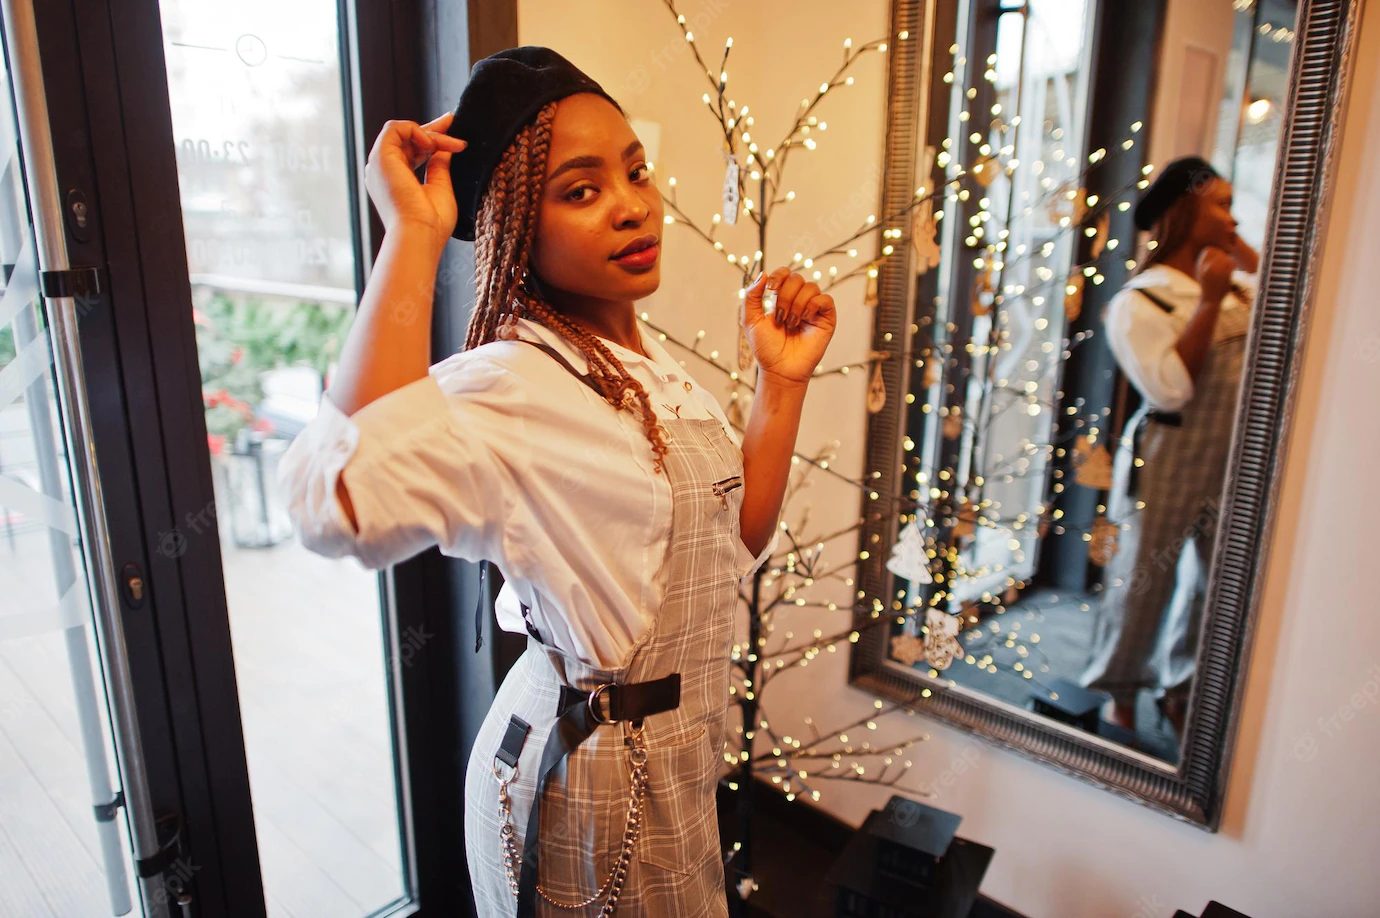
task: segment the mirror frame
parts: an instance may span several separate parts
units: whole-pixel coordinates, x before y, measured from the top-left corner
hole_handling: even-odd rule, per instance
[[[1219,827],[1256,616],[1262,595],[1275,515],[1270,496],[1280,487],[1295,404],[1304,343],[1315,294],[1362,0],[1300,0],[1288,101],[1275,170],[1260,287],[1224,493],[1224,503],[1208,588],[1196,678],[1179,765],[1172,765],[978,693],[949,687],[948,682],[888,659],[890,627],[877,627],[870,610],[854,613],[860,636],[849,657],[849,684],[958,727],[1113,792],[1215,833]],[[895,41],[890,59],[882,214],[902,213],[914,194],[918,142],[933,74],[928,71],[938,6],[955,0],[892,0],[891,35],[907,30],[924,41]],[[908,220],[900,220],[896,255],[880,264],[872,347],[881,352],[904,347],[917,305]],[[896,494],[901,486],[906,401],[892,397],[867,423],[866,462]],[[859,547],[870,554],[859,566],[859,588],[869,596],[889,595],[894,586],[884,563],[899,532],[897,514],[877,514],[864,496]],[[909,360],[883,360],[880,365],[888,392],[910,392]]]

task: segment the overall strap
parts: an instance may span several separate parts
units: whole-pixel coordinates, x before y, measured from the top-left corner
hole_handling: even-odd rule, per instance
[[[579,381],[590,387],[602,401],[606,397],[590,375],[579,373],[564,355],[546,343],[524,338],[515,339],[532,345],[547,353]],[[480,593],[475,612],[476,653],[482,648],[482,626],[484,602],[483,585],[490,561],[480,561]],[[531,617],[530,607],[523,603],[519,604],[528,632],[540,643],[545,643],[542,638]]]
[[[1151,293],[1147,290],[1143,288],[1133,288],[1138,292],[1150,300],[1157,306],[1164,311],[1171,314],[1175,311],[1175,307],[1167,302],[1159,296]]]
[[[591,388],[602,401],[605,397],[604,393],[590,375],[579,373],[564,355],[551,346],[543,342],[522,338],[515,339],[532,345],[544,351],[561,365],[573,376],[578,380]]]
[[[491,563],[486,560],[481,560],[480,567],[479,594],[476,605],[475,616],[476,654],[482,647],[482,628],[485,605],[485,597],[484,584]],[[539,643],[545,643],[531,616],[530,606],[520,602],[520,607],[526,628],[531,635]]]
[[[675,672],[657,679],[636,683],[609,683],[590,691],[581,690],[567,684],[562,685],[557,707],[557,717],[550,730],[543,748],[525,834],[520,866],[517,905],[517,918],[534,918],[537,914],[538,881],[540,856],[540,807],[549,778],[559,765],[579,746],[592,735],[597,727],[619,721],[630,721],[634,730],[641,732],[643,718],[680,707],[681,673]],[[517,718],[518,724],[510,722],[509,735],[516,741],[500,751],[499,757],[506,761],[511,758],[515,761],[526,733],[526,723]],[[608,696],[608,717],[598,710],[598,696],[606,692]]]

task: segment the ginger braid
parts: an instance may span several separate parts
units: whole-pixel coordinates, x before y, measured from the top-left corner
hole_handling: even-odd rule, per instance
[[[537,294],[527,276],[542,193],[556,103],[549,103],[516,136],[494,170],[477,215],[475,237],[476,301],[470,317],[464,349],[468,350],[499,339],[515,338],[517,318],[527,318],[550,328],[577,348],[587,359],[590,375],[607,401],[617,409],[632,412],[636,408],[653,451],[655,471],[662,472],[667,449],[664,430],[658,423],[646,391],[602,341],[554,309]]]

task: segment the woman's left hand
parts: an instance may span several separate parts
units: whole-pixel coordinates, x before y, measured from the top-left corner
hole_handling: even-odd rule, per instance
[[[787,382],[802,384],[808,383],[820,361],[835,330],[837,317],[832,296],[822,293],[818,285],[784,267],[760,277],[747,290],[745,298],[745,332],[754,356],[762,371]],[[764,314],[762,299],[766,288],[776,291],[776,305],[772,312]]]

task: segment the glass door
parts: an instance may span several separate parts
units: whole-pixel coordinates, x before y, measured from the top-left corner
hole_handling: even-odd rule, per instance
[[[0,918],[67,918],[108,915],[161,915],[180,898],[187,878],[170,872],[140,888],[131,829],[147,855],[156,844],[142,768],[142,751],[129,706],[129,663],[108,587],[113,584],[98,474],[90,460],[91,436],[76,329],[82,298],[41,295],[40,253],[47,270],[60,272],[66,263],[55,178],[31,12],[7,6],[0,88],[0,878]]]
[[[435,814],[457,812],[463,769],[445,716],[418,742],[431,744],[409,762],[403,716],[430,718],[430,673],[447,640],[398,622],[391,591],[410,574],[404,567],[384,578],[351,560],[326,560],[297,545],[276,484],[276,464],[289,442],[314,416],[350,324],[367,261],[355,123],[397,103],[390,43],[378,37],[419,27],[387,2],[138,0],[109,7],[103,0],[3,0],[7,70],[0,110],[0,918],[262,918],[341,918],[465,913],[467,894],[459,820]],[[54,118],[36,110],[21,84],[47,92]],[[46,159],[17,125],[35,125],[50,147]],[[28,171],[47,166],[48,185],[38,201]],[[10,29],[17,10],[28,26],[22,41]],[[424,830],[414,829],[411,799],[419,799]],[[79,270],[52,259],[70,250]]]
[[[418,647],[387,653],[384,596],[377,575],[352,560],[331,560],[312,554],[295,541],[276,482],[276,464],[290,441],[314,416],[354,314],[359,263],[349,148],[340,9],[335,0],[164,0],[159,4],[191,293],[186,309],[195,324],[209,459],[213,473],[218,534],[265,894],[270,918],[346,918],[379,914],[408,899],[410,885],[391,687],[392,664],[404,665]]]

